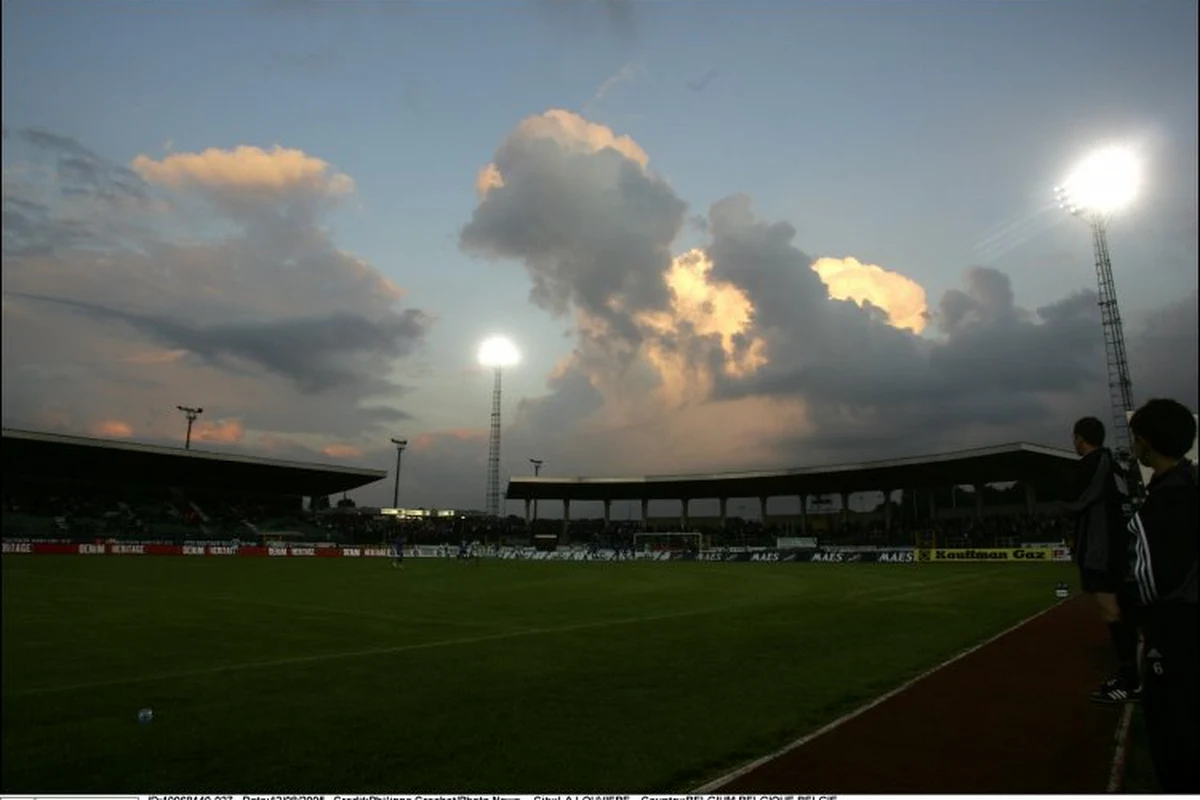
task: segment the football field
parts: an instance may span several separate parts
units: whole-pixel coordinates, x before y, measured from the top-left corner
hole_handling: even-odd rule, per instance
[[[3,793],[186,793],[673,792],[686,790],[796,739],[1052,603],[1055,582],[1072,579],[1070,564],[972,564],[616,563],[410,560],[398,571],[385,559],[4,556],[3,561]],[[153,709],[153,721],[138,723],[142,708]]]

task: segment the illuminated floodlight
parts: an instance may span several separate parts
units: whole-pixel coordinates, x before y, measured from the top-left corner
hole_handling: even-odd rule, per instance
[[[520,356],[516,346],[507,338],[496,336],[487,339],[480,345],[477,358],[482,366],[492,368],[500,368],[512,366],[519,362]]]
[[[1126,208],[1136,197],[1141,182],[1141,169],[1136,156],[1131,150],[1121,147],[1107,147],[1093,153],[1083,161],[1055,191],[1059,204],[1073,214],[1106,216]]]

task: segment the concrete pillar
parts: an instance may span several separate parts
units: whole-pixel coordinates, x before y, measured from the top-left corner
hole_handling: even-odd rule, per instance
[[[648,530],[649,511],[649,499],[641,499],[641,517],[643,528],[644,530]]]
[[[687,531],[689,523],[689,505],[690,499],[685,498],[681,500],[681,516],[680,518],[682,531]]]
[[[608,529],[610,525],[611,513],[611,500],[606,498],[603,502],[603,516],[605,529]]]
[[[721,497],[719,500],[719,508],[720,528],[723,532],[726,528],[727,522],[727,498]]]
[[[893,490],[883,490],[884,500],[885,530],[890,532],[892,523],[892,510],[891,501]]]
[[[803,535],[808,535],[809,528],[808,526],[807,511],[809,496],[801,493],[800,498],[801,530]]]
[[[1024,486],[1025,501],[1027,514],[1031,516],[1035,513],[1036,507],[1036,488],[1032,483],[1026,482]]]
[[[976,519],[981,519],[984,515],[984,486],[981,484],[977,484],[973,486],[975,493],[975,515]]]
[[[527,525],[529,525],[531,521],[531,511],[532,501],[529,499],[525,499],[524,503],[525,513],[525,520]]]
[[[761,524],[765,526],[768,520],[767,515],[767,507],[768,497],[763,496],[759,498]]]
[[[570,499],[563,499],[563,521],[562,540],[565,545],[569,541],[570,505]]]
[[[850,517],[849,503],[850,493],[844,492],[840,494],[841,509],[840,517],[842,530],[844,531],[848,530]]]

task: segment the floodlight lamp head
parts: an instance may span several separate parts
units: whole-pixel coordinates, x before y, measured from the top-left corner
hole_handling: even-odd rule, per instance
[[[1061,205],[1072,214],[1099,217],[1105,217],[1120,211],[1128,206],[1136,196],[1141,182],[1141,171],[1135,154],[1126,148],[1108,147],[1097,151],[1086,158],[1070,175],[1061,187],[1056,188],[1055,193]]]
[[[407,440],[399,439],[395,438],[391,438],[391,442],[401,448],[407,447],[408,442]]]
[[[496,336],[487,339],[480,345],[477,356],[479,362],[482,366],[497,369],[512,366],[519,362],[520,356],[516,346],[507,338]]]

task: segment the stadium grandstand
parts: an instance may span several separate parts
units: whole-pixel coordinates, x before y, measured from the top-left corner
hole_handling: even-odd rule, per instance
[[[712,533],[712,542],[765,545],[784,534],[821,535],[825,541],[886,546],[913,545],[919,531],[947,544],[1008,546],[1023,541],[1058,541],[1063,537],[1053,503],[1066,497],[1077,455],[1068,451],[1025,442],[923,456],[841,465],[749,472],[613,478],[513,477],[507,486],[507,499],[524,502],[527,521],[535,502],[555,501],[562,503],[562,520],[533,520],[534,527],[544,536],[553,528],[561,529],[563,539],[582,533],[596,539],[604,529],[621,539],[634,530],[704,530]],[[571,502],[602,502],[604,518],[581,526],[571,520]],[[729,500],[746,498],[758,501],[757,522],[727,515]],[[871,513],[851,512],[850,496],[864,491],[885,498]],[[769,515],[768,500],[784,496],[800,498],[798,515]],[[653,518],[648,514],[651,501],[673,500],[681,504],[679,518]],[[717,517],[697,518],[688,514],[692,500],[717,499],[720,508]],[[640,519],[612,522],[612,502],[640,503]],[[896,502],[896,491],[903,491],[903,502]]]
[[[4,475],[2,528],[4,539],[129,540],[169,542],[238,540],[247,542],[344,540],[345,534],[331,517],[318,513],[329,507],[328,497],[367,485],[386,477],[386,471],[299,462],[11,429],[2,430]]]
[[[559,548],[570,544],[620,549],[633,547],[638,533],[700,531],[705,547],[775,547],[782,537],[818,537],[826,544],[890,547],[915,545],[922,536],[949,546],[1011,546],[1024,542],[1060,541],[1064,536],[1052,502],[1063,498],[1076,455],[1027,443],[884,461],[774,471],[619,478],[512,477],[506,498],[524,503],[526,514],[497,518],[456,510],[364,508],[344,498],[331,503],[330,498],[383,479],[384,471],[9,429],[3,430],[3,536],[4,540],[194,542],[375,544],[391,541],[398,529],[411,545],[442,545],[460,541]],[[868,511],[851,511],[851,494],[872,492],[891,498]],[[531,518],[534,501],[560,501],[563,519]],[[800,513],[769,514],[769,498],[801,497]],[[572,518],[571,502],[602,502],[602,518]],[[650,517],[650,501],[673,500],[681,503],[679,516]],[[717,516],[688,515],[691,502],[709,497],[720,502]],[[622,502],[629,519],[612,520],[612,502]],[[736,503],[737,515],[726,515],[730,500],[756,500],[758,506]]]

